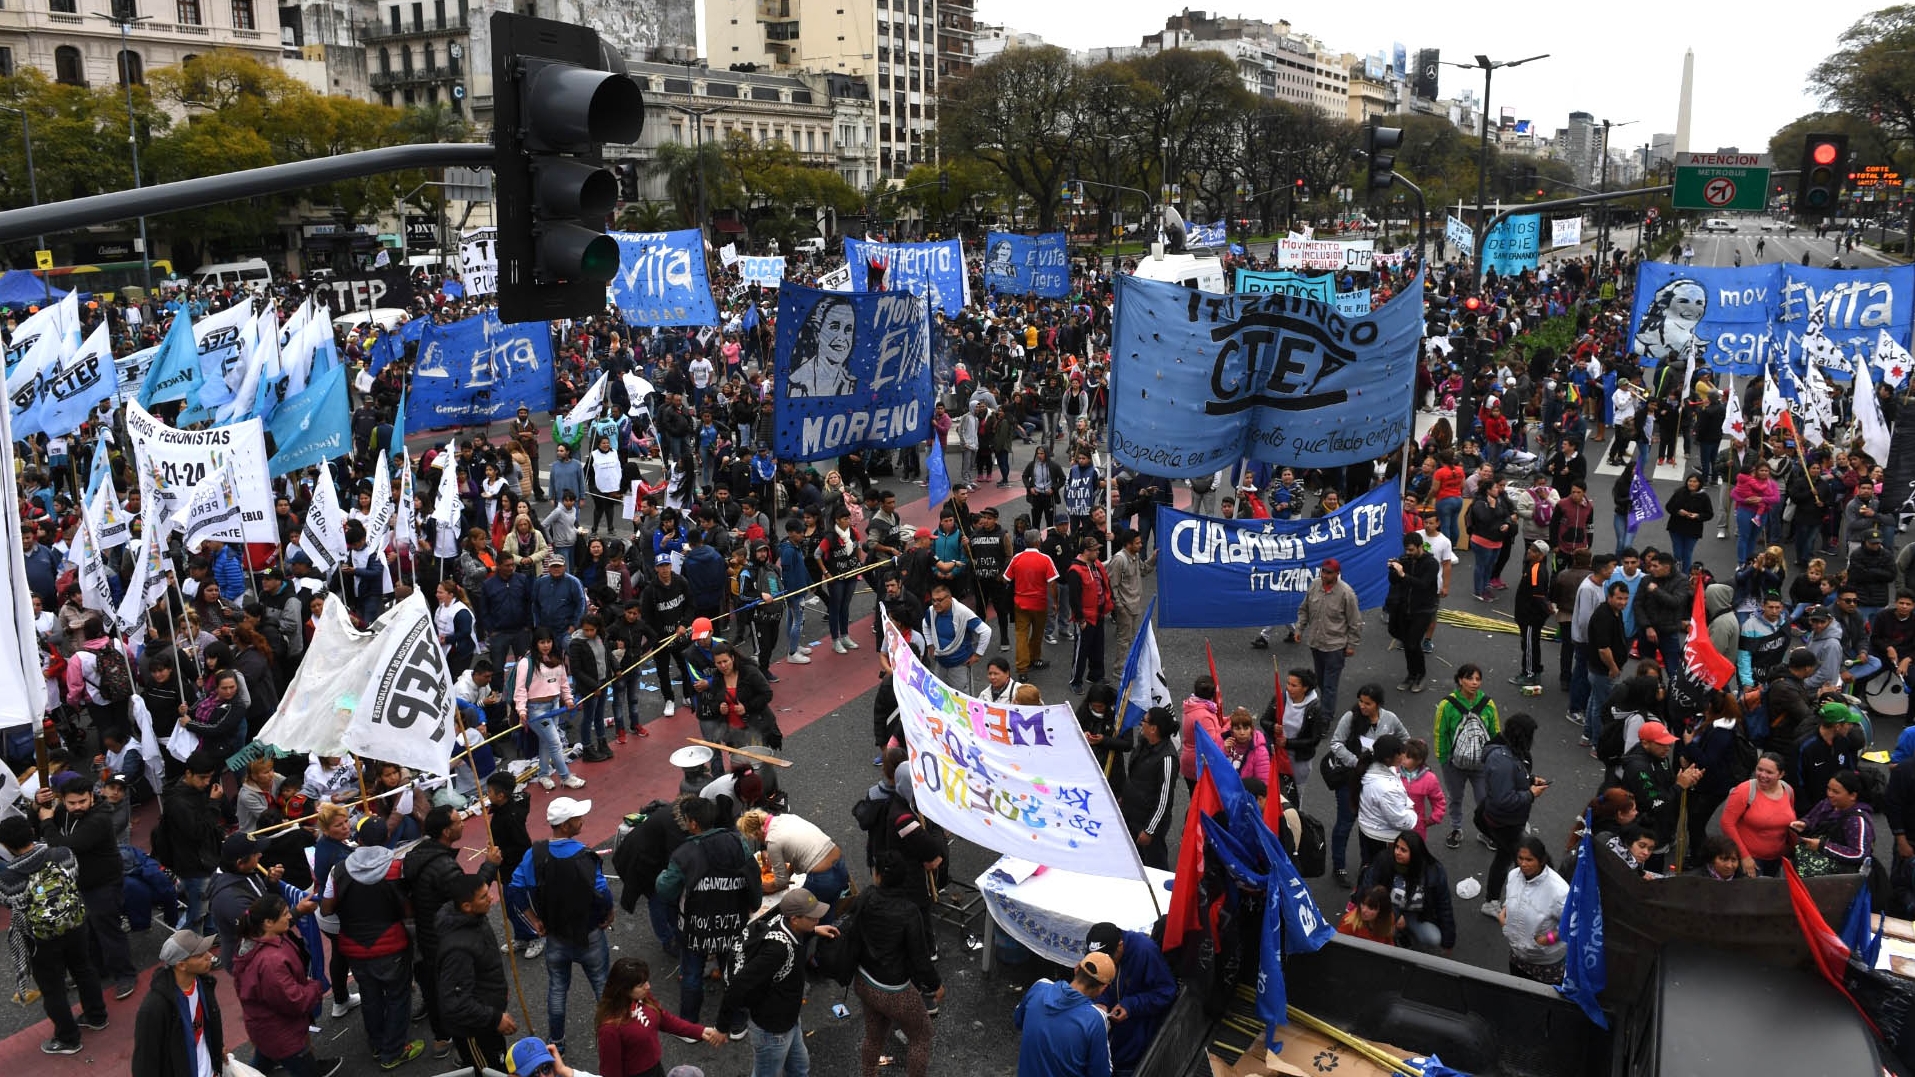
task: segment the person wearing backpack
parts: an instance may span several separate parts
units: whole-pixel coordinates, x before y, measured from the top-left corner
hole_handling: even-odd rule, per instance
[[[673,850],[655,881],[656,899],[675,910],[681,950],[678,1016],[697,1023],[703,1007],[705,974],[709,962],[725,963],[758,905],[763,888],[761,871],[741,834],[719,824],[718,805],[700,796],[674,807],[674,816],[688,837]],[[716,1024],[736,1039],[743,1026],[743,1010],[722,1006]]]
[[[1492,740],[1500,733],[1500,724],[1495,703],[1482,689],[1483,673],[1478,664],[1466,663],[1457,668],[1454,679],[1457,688],[1438,703],[1432,740],[1449,806],[1450,832],[1445,841],[1446,848],[1457,849],[1462,843],[1463,795],[1466,786],[1472,793],[1479,808],[1485,797],[1484,762]],[[1481,836],[1486,846],[1491,839]]]
[[[1474,819],[1477,829],[1488,837],[1494,856],[1486,876],[1485,901],[1479,911],[1494,918],[1502,912],[1504,892],[1510,870],[1514,866],[1517,844],[1523,837],[1535,800],[1548,790],[1548,781],[1532,775],[1532,752],[1536,726],[1534,718],[1526,714],[1513,714],[1493,740],[1485,756],[1483,768],[1484,780]]]
[[[510,906],[519,910],[537,934],[546,939],[544,955],[548,980],[546,1033],[550,1041],[563,1052],[567,1003],[574,962],[583,968],[595,998],[603,994],[610,962],[607,932],[617,911],[597,853],[577,840],[593,802],[558,796],[545,805],[551,839],[535,843],[513,874],[506,892]]]
[[[321,913],[338,919],[337,945],[343,950],[364,1001],[360,1008],[366,1040],[382,1071],[390,1072],[422,1056],[426,1049],[423,1040],[407,1040],[412,998],[412,968],[406,923],[408,908],[398,878],[401,866],[386,842],[388,835],[385,820],[369,816],[358,825],[358,847],[329,874],[322,891]]]
[[[895,1027],[906,1039],[905,1077],[923,1077],[928,1072],[934,1029],[931,1019],[945,994],[921,918],[907,887],[919,873],[900,851],[887,849],[877,857],[871,888],[863,892],[838,927],[848,935],[853,967],[851,984],[862,1004],[865,1031],[860,1051],[860,1077],[877,1077],[880,1058]]]
[[[26,929],[15,935],[23,937],[29,950],[29,965],[45,1011],[53,1026],[53,1037],[40,1045],[44,1054],[75,1055],[82,1049],[81,1030],[105,1030],[108,1025],[107,1006],[99,977],[89,958],[85,908],[78,880],[78,862],[71,850],[36,842],[32,827],[24,817],[12,816],[0,821],[0,843],[9,852],[9,862],[0,868],[0,901]],[[75,981],[83,1012],[76,1022],[65,986],[69,975]]]
[[[124,644],[109,638],[101,614],[90,611],[81,625],[82,646],[67,660],[65,676],[67,702],[85,706],[95,730],[126,726],[128,721],[128,701],[134,693],[133,661],[131,653]]]
[[[1708,836],[1708,824],[1718,807],[1726,801],[1734,787],[1752,777],[1757,752],[1744,729],[1740,705],[1733,696],[1719,690],[1709,692],[1703,723],[1683,733],[1678,750],[1679,759],[1702,769],[1702,776],[1688,794],[1687,813],[1688,817],[1685,870],[1705,865],[1704,839]]]
[[[1779,753],[1765,752],[1759,756],[1752,777],[1732,790],[1724,804],[1721,824],[1722,834],[1734,843],[1741,858],[1744,874],[1750,877],[1775,877],[1781,875],[1781,860],[1788,854],[1792,832],[1791,824],[1797,820],[1793,789],[1783,777],[1785,765]],[[1895,803],[1890,803],[1888,814],[1892,827],[1901,825]],[[1891,791],[1897,783],[1891,780]],[[1898,832],[1898,843],[1904,840]]]
[[[111,808],[95,796],[92,780],[73,776],[60,784],[57,801],[50,790],[44,790],[37,800],[41,833],[48,844],[74,853],[89,937],[89,954],[98,971],[115,982],[115,999],[128,999],[135,991],[137,974],[122,923],[124,899],[124,872]]]

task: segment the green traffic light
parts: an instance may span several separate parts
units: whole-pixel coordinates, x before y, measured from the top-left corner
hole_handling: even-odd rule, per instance
[[[616,277],[620,262],[620,252],[617,242],[609,236],[600,235],[585,246],[579,260],[580,277],[585,280],[607,284]]]

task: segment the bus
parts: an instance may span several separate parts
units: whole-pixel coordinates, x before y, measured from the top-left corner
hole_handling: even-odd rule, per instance
[[[144,286],[147,278],[147,263],[135,260],[59,266],[44,271],[44,275],[54,287],[88,293],[109,302],[115,298],[118,291],[124,288]],[[173,277],[173,267],[168,259],[155,259],[150,262],[150,278],[154,285]]]

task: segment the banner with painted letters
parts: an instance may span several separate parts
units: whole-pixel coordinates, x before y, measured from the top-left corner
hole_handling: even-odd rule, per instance
[[[456,709],[447,659],[422,592],[414,592],[380,620],[378,632],[363,657],[365,678],[342,736],[344,746],[356,756],[398,763],[427,774],[448,775],[457,734],[454,718]]]
[[[522,405],[536,413],[552,410],[554,397],[550,328],[546,321],[502,324],[493,310],[449,325],[428,325],[421,341],[408,396],[407,430],[414,433],[460,426],[482,425],[507,419]]]
[[[1246,457],[1278,465],[1329,467],[1365,463],[1395,448],[1407,437],[1415,359],[1422,333],[1423,287],[1420,275],[1399,296],[1362,318],[1347,318],[1319,300],[1285,295],[1213,295],[1174,284],[1118,276],[1111,356],[1110,416],[1112,452],[1119,465],[1168,478],[1198,478]]]
[[[1536,267],[1541,249],[1541,216],[1537,214],[1522,214],[1506,218],[1491,229],[1484,244],[1483,261],[1486,270],[1502,275],[1513,275]]]
[[[1144,879],[1143,866],[1115,798],[1068,704],[1029,707],[994,704],[963,694],[939,681],[914,654],[904,633],[886,619],[885,636],[902,725],[911,756],[909,764],[916,808],[956,837],[1053,868],[1102,877]]]
[[[1474,229],[1455,216],[1447,216],[1444,237],[1447,244],[1461,252],[1473,252],[1474,244]]]
[[[889,291],[906,291],[925,299],[931,308],[955,318],[969,301],[968,278],[961,241],[957,239],[920,243],[895,243],[864,241],[846,237],[845,248],[852,292],[871,291],[869,265],[874,259],[884,266],[883,289]]]
[[[182,544],[191,552],[199,553],[206,541],[236,542],[244,540],[243,522],[229,466],[220,466],[194,485],[172,514],[166,518],[167,528],[180,531]]]
[[[1582,217],[1552,219],[1551,248],[1557,248],[1579,245],[1582,241]]]
[[[673,327],[709,325],[718,322],[716,305],[709,282],[701,235],[696,228],[666,232],[640,233],[608,232],[620,247],[620,266],[611,286],[612,299],[626,325]]]
[[[1890,344],[1907,348],[1915,315],[1915,265],[1839,270],[1780,263],[1734,267],[1685,266],[1646,261],[1639,269],[1630,325],[1631,350],[1648,366],[1687,357],[1692,346],[1699,346],[1708,368],[1739,375],[1760,375],[1771,351],[1787,359],[1799,372],[1804,362],[1802,343],[1814,311],[1821,309],[1820,335],[1831,347],[1818,348],[1823,374],[1833,381],[1848,383],[1855,359],[1876,360],[1885,330]]]
[[[462,235],[460,245],[460,267],[467,296],[474,298],[493,294],[497,291],[498,265],[496,245],[497,230],[494,226],[466,231]]]
[[[280,537],[273,516],[274,501],[269,478],[263,428],[257,417],[230,425],[195,431],[177,429],[158,420],[136,401],[127,402],[124,421],[135,452],[143,505],[159,520],[171,514],[192,488],[213,472],[230,464],[246,542],[278,543]]]
[[[1289,270],[1267,271],[1238,269],[1234,289],[1238,294],[1277,294],[1304,297],[1331,304],[1336,294],[1334,273],[1325,272],[1300,272]]]
[[[935,393],[932,384],[928,314],[924,301],[908,292],[836,293],[790,285],[780,291],[776,341],[774,451],[782,459],[809,460],[838,456],[857,449],[896,448],[919,444],[929,437]]]
[[[1065,298],[1071,293],[1067,236],[1063,232],[1032,235],[993,231],[987,234],[983,279],[986,292],[1013,295],[1033,294],[1046,298]]]
[[[817,287],[822,290],[833,291],[850,291],[850,269],[848,265],[844,265],[819,276],[817,280]]]
[[[778,288],[782,286],[786,273],[786,259],[782,256],[746,256],[739,259],[741,282],[746,285],[757,285],[768,288]]]
[[[1374,250],[1374,240],[1324,240],[1285,238],[1277,242],[1277,264],[1280,269],[1295,269],[1364,272],[1372,269]]]
[[[1187,223],[1185,240],[1187,248],[1202,247],[1209,248],[1224,247],[1227,242],[1227,224],[1221,220],[1209,224]]]
[[[1166,628],[1250,627],[1292,622],[1322,563],[1330,557],[1339,560],[1343,578],[1355,591],[1362,609],[1382,606],[1390,583],[1389,561],[1402,553],[1401,499],[1395,484],[1386,483],[1327,516],[1313,519],[1220,519],[1195,515],[1160,505],[1156,522],[1163,549],[1159,557],[1158,618]]]

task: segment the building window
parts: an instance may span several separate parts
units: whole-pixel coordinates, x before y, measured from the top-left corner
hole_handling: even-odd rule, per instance
[[[416,0],[412,5],[412,23],[414,31],[422,31],[425,27],[425,23],[423,11],[423,4],[422,0]]]
[[[401,25],[401,16],[400,9],[396,5],[388,9],[390,33],[396,36],[402,32]]]
[[[434,9],[436,28],[441,29],[446,28],[447,13],[446,10],[445,0],[435,0]]]
[[[412,52],[409,46],[402,48],[400,54],[401,66],[403,74],[410,75],[413,71],[413,59]],[[408,104],[412,103],[409,99]]]
[[[83,59],[79,49],[72,46],[61,46],[55,49],[56,73],[56,81],[62,84],[81,86],[85,86],[85,79]]]
[[[143,85],[143,63],[138,53],[125,50],[118,52],[119,81],[121,85]]]
[[[379,50],[379,69],[382,74],[390,74],[391,70],[391,58],[390,53],[387,47],[381,46]]]
[[[184,25],[202,25],[202,20],[199,0],[177,0],[177,23]]]
[[[72,14],[77,14],[76,0],[50,0],[50,10],[55,13]]]
[[[0,47],[0,77],[12,77],[16,74],[12,47]]]
[[[427,72],[431,72],[434,67],[435,55],[435,49],[432,42],[427,42],[423,47],[423,67]]]
[[[234,28],[242,30],[257,30],[254,13],[253,0],[233,0],[233,12]]]

